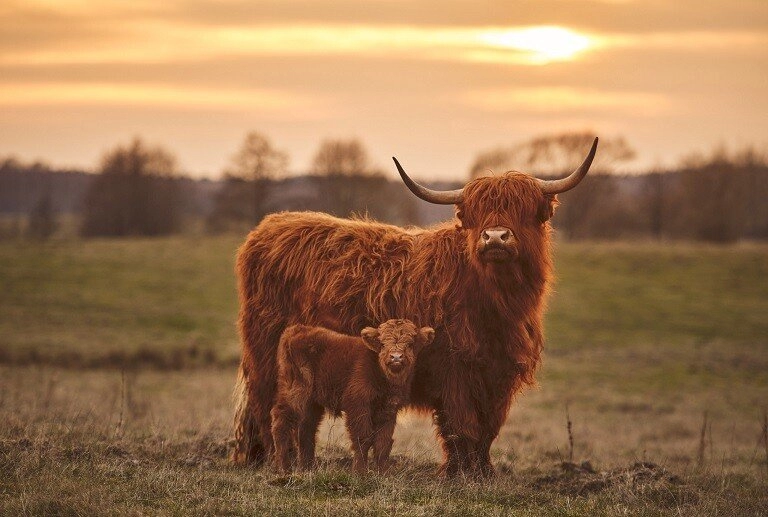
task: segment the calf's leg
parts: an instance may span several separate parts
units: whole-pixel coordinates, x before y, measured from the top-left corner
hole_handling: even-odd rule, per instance
[[[387,420],[377,431],[373,442],[373,454],[376,467],[379,472],[385,471],[390,465],[389,458],[393,443],[392,437],[396,423],[396,415],[392,418]]]
[[[278,400],[271,412],[272,422],[272,437],[275,449],[275,463],[278,470],[283,473],[291,471],[295,461],[295,438],[301,415],[300,415],[288,404]]]
[[[368,453],[371,447],[374,435],[371,416],[366,404],[359,404],[347,409],[346,424],[350,439],[352,443],[353,457],[353,469],[356,473],[361,474],[367,472],[368,464]]]
[[[324,409],[320,404],[312,403],[308,407],[298,428],[298,444],[300,469],[311,469],[314,463],[317,432],[324,414]]]

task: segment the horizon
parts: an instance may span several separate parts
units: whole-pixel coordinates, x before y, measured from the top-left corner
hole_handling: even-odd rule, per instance
[[[415,177],[448,181],[464,179],[476,154],[494,147],[511,145],[542,134],[590,130],[605,138],[623,136],[639,155],[623,172],[673,165],[686,155],[719,147],[766,146],[768,130],[768,4],[759,0],[670,3],[659,0],[550,0],[512,4],[385,0],[363,2],[247,1],[176,1],[160,5],[149,2],[12,1],[0,9],[6,32],[0,40],[0,155],[93,172],[104,152],[139,135],[149,144],[163,146],[178,158],[180,170],[194,178],[219,179],[247,132],[255,130],[267,135],[276,147],[289,153],[291,175],[303,175],[323,138],[359,138],[369,151],[373,164],[395,179],[390,157],[396,155]]]

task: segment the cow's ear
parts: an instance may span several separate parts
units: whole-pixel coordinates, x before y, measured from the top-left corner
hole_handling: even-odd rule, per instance
[[[458,221],[456,225],[456,229],[460,229],[465,226],[464,223],[464,213],[463,208],[461,204],[457,204],[456,207],[455,211],[455,215]]]
[[[378,338],[379,336],[379,332],[377,329],[370,327],[365,327],[361,332],[361,336],[366,346],[374,352],[379,353],[382,345]]]
[[[556,194],[545,194],[543,200],[540,205],[539,210],[538,216],[539,222],[543,224],[549,220],[554,214],[555,209],[559,204]]]
[[[435,332],[433,328],[429,327],[422,327],[418,333],[418,338],[420,345],[417,350],[420,351],[424,348],[429,345],[433,342],[435,336]]]

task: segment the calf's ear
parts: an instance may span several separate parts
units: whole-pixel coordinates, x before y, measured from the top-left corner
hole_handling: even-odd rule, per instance
[[[361,336],[366,346],[373,351],[377,353],[381,350],[382,344],[378,339],[379,335],[379,331],[377,329],[370,327],[365,327],[361,332]]]
[[[435,336],[435,332],[433,328],[429,327],[422,327],[418,333],[420,344],[418,349],[419,351],[430,344],[431,344]]]

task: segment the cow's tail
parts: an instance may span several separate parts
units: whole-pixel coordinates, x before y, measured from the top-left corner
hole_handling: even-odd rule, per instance
[[[237,442],[241,441],[243,434],[243,421],[246,410],[247,402],[247,387],[244,373],[241,365],[238,369],[237,380],[233,391],[234,413],[234,437]]]
[[[245,425],[245,416],[247,404],[247,387],[242,366],[238,369],[237,380],[233,391],[234,413],[234,434],[235,448],[232,459],[237,463],[245,463],[245,459],[242,455],[245,451],[243,448]]]
[[[247,376],[241,364],[233,394],[234,404],[234,450],[232,454],[233,462],[240,465],[256,464],[263,463],[265,454],[264,447],[260,440],[253,412],[249,405]]]

